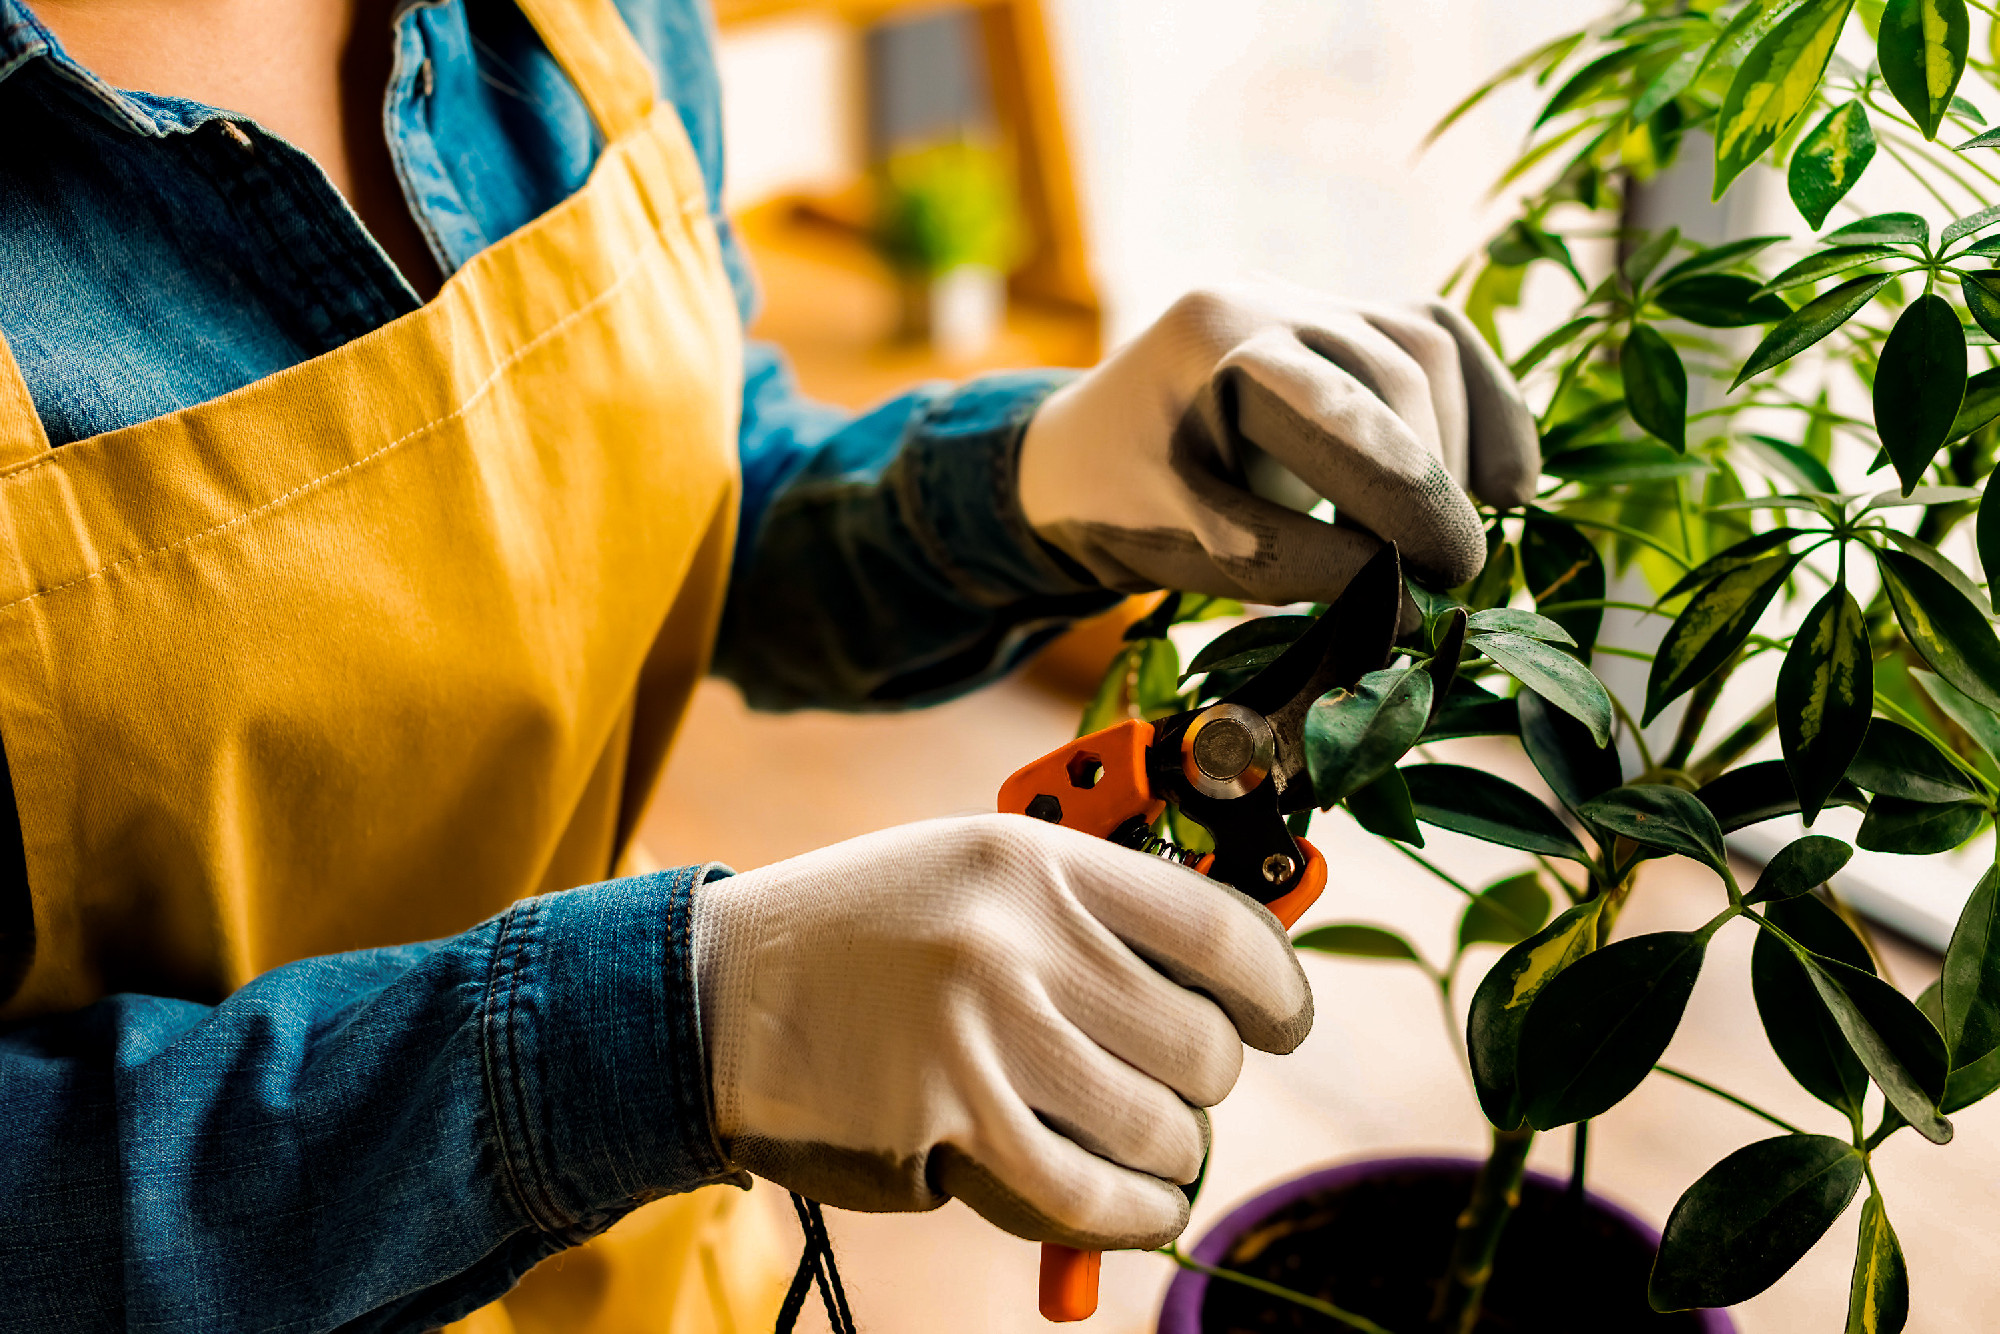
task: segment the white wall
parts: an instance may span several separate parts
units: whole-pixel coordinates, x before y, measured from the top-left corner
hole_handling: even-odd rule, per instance
[[[1433,290],[1495,225],[1485,191],[1515,150],[1537,107],[1534,94],[1517,90],[1495,97],[1420,159],[1414,155],[1426,131],[1464,94],[1516,55],[1605,11],[1605,0],[1049,0],[1091,236],[1115,340],[1134,332],[1191,284],[1267,273],[1366,299],[1392,299]]]
[[[1516,90],[1495,98],[1419,160],[1413,156],[1425,132],[1458,98],[1515,55],[1603,11],[1607,0],[1047,0],[1093,249],[1115,341],[1134,332],[1184,290],[1201,282],[1270,273],[1361,298],[1390,299],[1433,290],[1494,225],[1485,190],[1515,149],[1536,108],[1534,95]],[[855,54],[851,40],[823,20],[787,19],[732,29],[720,49],[733,205],[838,179],[858,166]]]

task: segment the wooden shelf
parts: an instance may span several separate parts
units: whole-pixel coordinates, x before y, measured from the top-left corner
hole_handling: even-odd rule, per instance
[[[766,203],[739,215],[735,221],[759,277],[764,306],[751,335],[777,343],[791,356],[802,388],[810,397],[849,407],[866,407],[928,380],[965,378],[983,371],[1041,366],[1090,366],[1099,355],[1099,319],[1094,311],[1068,304],[1013,298],[995,344],[975,360],[948,360],[928,344],[897,339],[899,293],[895,277],[860,236],[794,199]]]

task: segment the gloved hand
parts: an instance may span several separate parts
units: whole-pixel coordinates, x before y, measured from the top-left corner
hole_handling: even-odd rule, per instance
[[[1027,1238],[1099,1249],[1159,1246],[1183,1230],[1189,1207],[1177,1184],[1194,1180],[1208,1144],[1205,1107],[1220,1101],[1238,1077],[1244,1042],[1274,1053],[1292,1050],[1311,1028],[1311,994],[1282,927],[1254,901],[1187,868],[1023,816],[988,815],[930,821],[881,832],[704,886],[695,896],[694,931],[700,1009],[720,1138],[736,1165],[833,1206],[866,1211],[927,1210],[956,1195],[994,1224]]]
[[[1111,588],[1134,593],[1164,586],[1270,603],[1333,599],[1384,539],[1398,542],[1405,565],[1438,586],[1455,586],[1477,575],[1486,558],[1481,524],[1462,488],[1499,507],[1531,500],[1541,464],[1535,423],[1504,366],[1464,318],[1438,302],[1405,310],[1350,306],[1304,290],[1273,287],[1191,293],[1102,365],[1051,395],[1028,424],[1019,460],[1019,498],[1032,528]],[[1323,496],[1336,506],[1337,527],[1300,513]]]

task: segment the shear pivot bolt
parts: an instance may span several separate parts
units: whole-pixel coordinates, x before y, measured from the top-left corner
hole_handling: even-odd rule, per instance
[[[1236,704],[1218,704],[1202,712],[1191,722],[1182,738],[1183,774],[1197,791],[1208,797],[1225,800],[1240,797],[1255,789],[1267,776],[1274,760],[1275,740],[1270,724],[1262,715]]]
[[[1263,861],[1261,869],[1264,879],[1271,884],[1281,884],[1293,876],[1295,869],[1294,860],[1288,855],[1281,853],[1273,853]]]

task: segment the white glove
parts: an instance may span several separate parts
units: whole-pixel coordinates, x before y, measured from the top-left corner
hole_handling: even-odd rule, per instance
[[[1024,1237],[1095,1249],[1154,1247],[1180,1234],[1189,1210],[1179,1186],[1196,1178],[1207,1144],[1206,1107],[1223,1099],[1240,1072],[1242,1041],[1274,1053],[1292,1050],[1311,1028],[1311,993],[1283,930],[1269,912],[1239,892],[1178,865],[1023,816],[991,815],[929,821],[884,831],[705,886],[695,894],[694,936],[699,999],[719,1134],[734,1164],[828,1204],[863,1211],[927,1210],[956,1195],[994,1224]]]
[[[1486,555],[1481,523],[1462,488],[1499,507],[1519,506],[1531,500],[1541,464],[1535,423],[1504,366],[1464,317],[1437,302],[1404,311],[1351,306],[1308,291],[1274,287],[1192,293],[1093,371],[1053,394],[1030,420],[1019,456],[1019,498],[1032,528],[1110,587],[1130,593],[1163,586],[1271,603],[1333,599],[1385,539],[1398,542],[1405,565],[1439,586],[1456,586],[1480,572]],[[1338,527],[1302,514],[1322,496],[1335,505]]]

